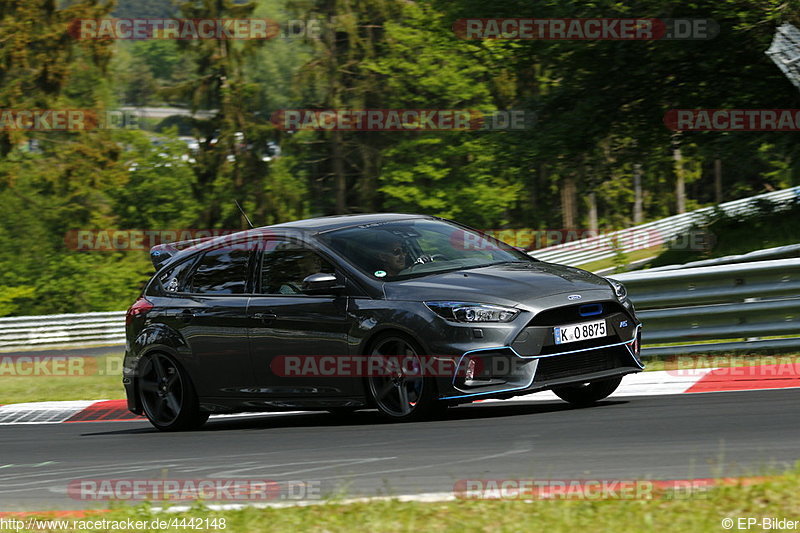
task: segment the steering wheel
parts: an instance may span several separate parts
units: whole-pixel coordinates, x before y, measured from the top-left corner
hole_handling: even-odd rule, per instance
[[[405,270],[409,272],[413,271],[415,267],[438,260],[448,260],[443,254],[423,254],[415,259],[411,266],[407,267]]]

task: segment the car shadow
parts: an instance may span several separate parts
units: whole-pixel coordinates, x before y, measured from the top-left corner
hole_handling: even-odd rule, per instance
[[[325,412],[255,414],[251,416],[232,418],[211,419],[199,430],[181,433],[187,435],[196,435],[209,432],[226,431],[238,431],[292,428],[398,425],[409,426],[421,424],[435,424],[449,421],[472,420],[535,415],[597,408],[628,403],[628,400],[607,400],[588,407],[578,407],[562,402],[548,402],[497,404],[470,404],[448,409],[444,414],[434,419],[416,422],[401,423],[386,419],[375,410],[357,411],[347,415],[336,415]],[[140,434],[157,434],[162,433],[149,426],[108,431],[85,433],[80,436],[94,436]]]

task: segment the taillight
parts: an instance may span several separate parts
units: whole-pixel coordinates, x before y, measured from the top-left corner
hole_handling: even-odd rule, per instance
[[[144,315],[148,312],[155,306],[144,297],[139,297],[134,303],[128,310],[126,314],[126,325],[130,324],[133,318],[142,315]]]

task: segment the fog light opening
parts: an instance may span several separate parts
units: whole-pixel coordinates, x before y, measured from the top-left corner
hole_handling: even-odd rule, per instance
[[[476,368],[476,363],[475,359],[470,359],[468,362],[465,375],[465,380],[469,381],[474,380],[475,376]]]

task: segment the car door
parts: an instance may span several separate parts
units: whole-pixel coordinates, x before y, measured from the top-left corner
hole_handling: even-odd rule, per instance
[[[263,242],[257,276],[257,293],[252,296],[248,307],[250,350],[261,394],[273,397],[315,397],[352,395],[356,389],[352,378],[310,375],[287,377],[279,366],[298,356],[349,356],[348,337],[350,326],[347,313],[348,296],[344,293],[317,295],[304,294],[301,288],[302,280],[309,275],[320,272],[336,274],[340,279],[342,274],[323,256],[303,243],[275,238]]]
[[[229,243],[206,251],[197,260],[183,290],[179,303],[172,311],[173,319],[191,352],[190,371],[199,395],[205,397],[230,397],[241,396],[254,385],[247,332],[247,305],[252,287],[251,274],[254,263],[255,252],[246,247]]]

